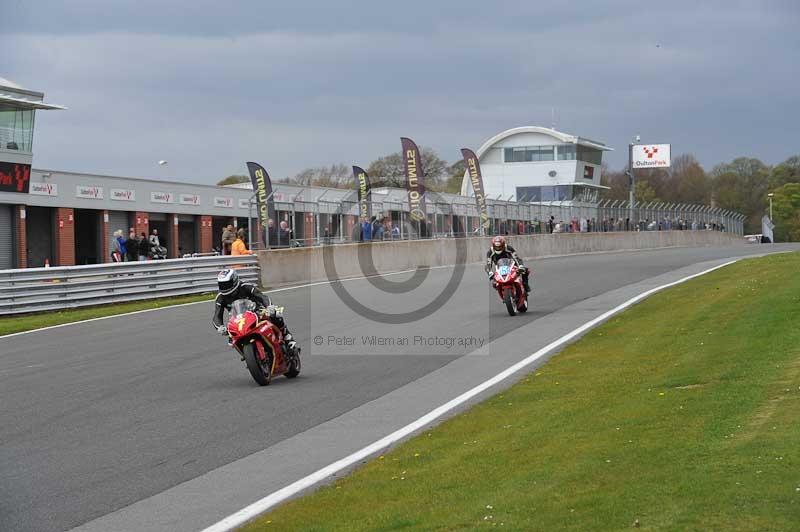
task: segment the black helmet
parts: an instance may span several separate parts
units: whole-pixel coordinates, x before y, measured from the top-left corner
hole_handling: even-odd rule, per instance
[[[232,269],[226,269],[219,272],[217,279],[220,293],[223,295],[228,295],[236,291],[241,286],[241,282],[236,271]]]

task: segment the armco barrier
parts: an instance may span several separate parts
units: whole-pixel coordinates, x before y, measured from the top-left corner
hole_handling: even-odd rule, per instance
[[[216,274],[225,267],[236,267],[243,280],[254,282],[258,280],[258,262],[255,256],[218,256],[210,257],[64,267],[0,270],[0,315],[64,309],[95,305],[126,302],[164,297],[197,294],[217,290]]]
[[[466,263],[484,261],[491,237],[461,239],[449,238],[441,239],[381,242],[273,250],[259,253],[262,286],[269,287],[301,282],[311,282],[414,269],[418,267],[446,266],[456,264],[457,245],[464,245],[466,249]],[[509,241],[523,258],[542,257],[592,252],[681,247],[748,245],[742,237],[733,234],[706,230],[693,231],[662,231],[599,233],[567,233],[508,237]],[[363,271],[358,259],[359,248],[370,253],[374,266],[374,271]],[[329,253],[336,270],[335,276],[325,270],[323,252]]]

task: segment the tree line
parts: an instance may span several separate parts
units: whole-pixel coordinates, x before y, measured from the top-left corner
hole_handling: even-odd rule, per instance
[[[452,164],[441,158],[435,150],[422,146],[420,148],[425,177],[426,190],[441,192],[460,193],[461,183],[465,170],[464,162],[460,159]],[[279,178],[274,182],[293,184],[303,186],[313,186],[350,189],[354,188],[355,184],[351,165],[342,163],[333,165],[307,168],[290,177]],[[405,187],[404,164],[401,151],[382,156],[372,161],[366,169],[373,187]],[[231,175],[219,181],[218,186],[249,182],[249,177],[245,175]]]
[[[774,235],[777,241],[800,241],[800,156],[796,155],[774,166],[770,166],[755,158],[741,157],[727,163],[718,164],[707,173],[692,154],[685,154],[672,158],[671,168],[637,170],[635,190],[637,202],[659,201],[669,203],[689,203],[710,205],[738,212],[746,216],[745,233],[761,233],[761,217],[768,212],[768,194],[773,193],[773,213],[776,226]],[[625,171],[604,171],[603,182],[611,188],[603,195],[607,199],[628,200],[629,179]]]
[[[641,170],[636,171],[636,202],[688,203],[710,205],[738,212],[746,216],[745,233],[761,233],[761,217],[768,212],[768,193],[772,193],[776,241],[800,241],[800,155],[796,155],[774,166],[767,165],[755,158],[742,157],[716,165],[708,173],[691,153],[673,157],[670,168]],[[430,191],[459,193],[465,169],[462,159],[450,164],[430,148],[421,146],[422,162],[426,177],[426,188]],[[291,177],[282,178],[276,181],[304,186],[315,186],[350,189],[354,187],[352,166],[342,163],[305,169]],[[405,186],[404,166],[401,151],[378,157],[366,168],[374,187],[388,186],[401,188]],[[604,164],[602,184],[611,188],[603,193],[602,199],[628,200],[629,180],[625,170],[609,171]],[[219,181],[219,185],[248,182],[250,177],[243,175],[233,175]]]

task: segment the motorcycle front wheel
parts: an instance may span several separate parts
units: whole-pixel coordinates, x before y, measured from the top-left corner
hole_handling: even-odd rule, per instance
[[[510,288],[505,288],[503,294],[503,300],[510,316],[515,316],[516,312],[516,304],[514,300],[513,294],[513,290]]]
[[[253,378],[260,386],[264,386],[270,383],[272,375],[272,353],[266,348],[266,356],[263,362],[259,360],[256,351],[255,343],[248,343],[242,346],[242,350],[248,370]]]
[[[301,363],[299,353],[299,347],[291,360],[289,369],[285,375],[287,378],[291,379],[295,378],[299,375],[301,368]]]

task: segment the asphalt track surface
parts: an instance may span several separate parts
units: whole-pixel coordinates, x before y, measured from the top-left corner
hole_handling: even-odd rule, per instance
[[[304,348],[303,374],[293,382],[280,378],[264,389],[256,386],[237,357],[210,328],[211,303],[202,303],[48,330],[0,339],[0,531],[10,531],[93,530],[196,530],[214,522],[286,484],[352,451],[370,438],[376,439],[409,416],[439,406],[428,402],[453,397],[472,381],[490,376],[541,347],[552,338],[584,323],[592,312],[608,311],[615,299],[651,280],[721,262],[725,259],[767,252],[765,245],[722,248],[682,248],[586,255],[528,261],[535,271],[533,302],[527,314],[510,318],[487,284],[480,266],[468,265],[458,291],[439,311],[421,321],[395,325],[377,323],[346,308],[328,284],[305,287],[274,293],[273,299],[286,307],[287,321]],[[382,312],[411,312],[434,298],[452,275],[452,267],[431,270],[421,287],[407,294],[387,294],[361,279],[342,283],[355,298]],[[769,251],[798,249],[775,245]],[[249,474],[254,463],[266,469]],[[401,281],[402,274],[386,279]]]

